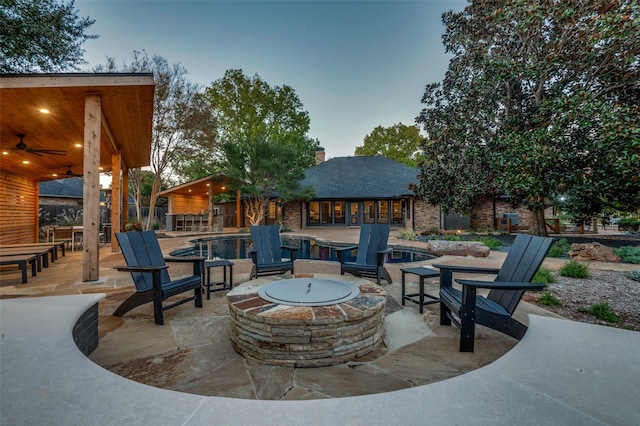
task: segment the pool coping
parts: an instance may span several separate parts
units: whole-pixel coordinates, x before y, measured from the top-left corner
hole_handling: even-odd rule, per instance
[[[89,360],[74,343],[72,330],[84,313],[104,298],[104,294],[7,299],[0,300],[1,323],[0,354],[0,424],[153,424],[182,425],[229,424],[238,425],[327,424],[486,424],[498,425],[527,424],[635,424],[640,415],[637,403],[640,377],[636,372],[640,361],[640,336],[638,332],[531,315],[529,331],[512,350],[491,364],[463,375],[435,383],[392,392],[362,396],[306,401],[263,401],[201,396],[156,388],[135,382],[110,372]]]

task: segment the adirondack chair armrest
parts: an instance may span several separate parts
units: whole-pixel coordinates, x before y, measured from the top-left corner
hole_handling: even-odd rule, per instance
[[[505,290],[542,290],[546,287],[545,284],[535,283],[504,282],[488,281],[479,281],[464,279],[456,279],[456,282],[464,286],[468,286],[478,288],[492,289]]]
[[[258,251],[253,249],[252,249],[247,252],[247,253],[251,258],[253,264],[256,265],[257,265],[258,262],[257,257]]]
[[[169,268],[165,265],[160,266],[148,265],[142,266],[117,266],[113,268],[119,271],[132,272],[149,272],[160,271]]]
[[[376,251],[377,255],[377,264],[378,266],[382,266],[384,265],[384,261],[387,254],[393,251],[393,248],[388,247],[383,250]]]
[[[339,261],[340,263],[344,263],[344,253],[347,251],[351,251],[358,248],[360,246],[356,245],[352,245],[354,246],[341,247],[335,248],[336,253]]]
[[[281,248],[289,250],[290,254],[290,259],[292,262],[296,260],[298,252],[298,251],[300,248],[299,246],[281,245]]]
[[[191,263],[193,263],[193,275],[201,275],[204,270],[204,261],[207,259],[203,257],[182,257],[184,258],[176,257],[166,257],[163,259],[167,262]]]
[[[461,273],[484,274],[497,274],[501,270],[498,268],[481,267],[467,266],[458,265],[440,264],[434,264],[430,266],[435,268],[440,269],[440,287],[452,287],[452,277],[454,272]]]

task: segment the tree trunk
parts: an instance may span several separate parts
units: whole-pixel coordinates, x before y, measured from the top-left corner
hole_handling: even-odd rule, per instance
[[[160,187],[161,181],[160,175],[156,174],[153,181],[152,188],[150,196],[149,209],[149,213],[146,227],[144,228],[147,230],[151,230],[153,225],[154,212],[157,199]]]
[[[264,216],[264,204],[261,198],[256,198],[250,197],[246,199],[245,198],[246,214],[249,219],[251,226],[258,225],[262,222]]]
[[[548,236],[545,221],[544,213],[544,209],[542,209],[533,211],[533,222],[530,227],[530,235],[544,236],[544,237]]]

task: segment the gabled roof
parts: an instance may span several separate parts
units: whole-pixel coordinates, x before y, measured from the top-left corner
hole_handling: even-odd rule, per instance
[[[39,195],[42,197],[71,198],[83,199],[83,180],[79,178],[65,178],[67,179],[62,179],[40,182],[39,185]]]
[[[353,157],[338,157],[319,164],[307,170],[305,179],[301,181],[301,187],[312,186],[316,192],[314,199],[388,199],[414,195],[409,188],[409,184],[418,182],[418,169],[380,156],[355,156]]]

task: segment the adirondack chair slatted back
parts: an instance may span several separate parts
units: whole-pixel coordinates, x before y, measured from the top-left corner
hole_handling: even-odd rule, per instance
[[[128,266],[162,266],[166,265],[156,235],[154,231],[143,231],[140,232],[116,233],[116,237],[126,262]],[[153,288],[152,277],[151,273],[132,272],[131,274],[137,290],[144,291]],[[161,271],[161,283],[169,283],[170,279],[168,271],[165,269]]]
[[[251,230],[253,249],[257,251],[257,256],[258,264],[269,264],[281,262],[282,258],[281,242],[280,237],[280,227],[277,225],[272,225],[268,226],[251,226]]]
[[[389,225],[381,225],[363,224],[361,227],[356,262],[356,264],[377,265],[377,251],[384,250],[387,246],[389,231]]]
[[[530,282],[541,264],[553,242],[553,238],[547,238],[528,235],[518,235],[515,240],[496,278],[496,281],[505,282]],[[511,314],[514,312],[524,292],[513,290],[491,290],[488,295],[487,298],[496,302],[503,306]]]

